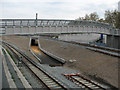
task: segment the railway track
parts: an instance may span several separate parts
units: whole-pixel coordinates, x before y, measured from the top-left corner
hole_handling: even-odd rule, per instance
[[[86,90],[106,90],[106,88],[105,88],[100,84],[93,81],[89,80],[77,73],[75,74],[64,74],[64,75],[67,79],[71,81],[80,87]]]
[[[20,55],[26,59],[22,59],[22,61],[34,74],[40,81],[42,81],[45,86],[49,89],[58,89],[67,90],[68,88],[60,82],[53,77],[51,76],[41,68],[40,69],[39,65],[32,60],[26,55],[22,52],[13,46],[5,42],[2,43],[5,45],[15,53]],[[106,90],[106,88],[100,84],[91,80],[89,80],[79,74],[71,75],[67,74],[69,75],[66,75],[64,74],[65,77],[74,83],[81,88],[87,90]]]
[[[98,46],[90,44],[86,44],[72,41],[65,41],[61,40],[59,41],[70,43],[79,45],[84,46],[88,49],[98,52],[102,53],[113,56],[118,57],[120,57],[120,49],[116,49],[107,47]]]
[[[51,90],[51,89],[55,89],[66,90],[67,88],[67,87],[63,85],[63,84],[53,77],[51,76],[41,68],[40,67],[39,65],[32,60],[22,52],[17,49],[11,45],[5,42],[2,43],[14,52],[12,53],[16,53],[15,54],[23,57],[22,60],[22,61],[33,73],[39,80],[43,82],[43,83],[47,88]]]

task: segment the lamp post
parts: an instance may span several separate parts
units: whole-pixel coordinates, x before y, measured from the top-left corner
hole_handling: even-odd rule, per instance
[[[36,27],[37,25],[38,13],[36,13]]]
[[[37,24],[38,26],[37,22],[38,14],[36,12],[36,23],[35,30],[35,34],[37,34]]]

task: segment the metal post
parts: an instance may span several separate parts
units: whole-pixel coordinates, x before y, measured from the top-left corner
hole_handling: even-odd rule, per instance
[[[36,21],[38,17],[38,13],[36,13]]]
[[[28,35],[29,33],[29,19],[27,24],[28,30]]]
[[[94,30],[94,26],[92,26],[92,31],[95,32]]]
[[[78,25],[78,32],[80,32],[80,25]]]
[[[64,27],[62,24],[62,28],[61,33],[64,32],[63,26]]]
[[[5,21],[5,34],[7,31],[7,21]]]
[[[37,27],[39,26],[36,26],[35,29],[35,34],[37,34]]]
[[[72,30],[74,33],[74,26],[72,24]]]
[[[57,24],[55,27],[55,32],[57,32]]]
[[[51,32],[51,24],[49,27],[49,32]]]
[[[91,32],[89,30],[89,26],[86,26],[87,30],[87,32]]]
[[[7,31],[7,26],[5,26],[5,34]]]
[[[13,35],[15,32],[15,23],[13,19]]]
[[[23,28],[22,23],[22,19],[20,23],[21,32],[20,32],[22,35],[22,30]]]
[[[37,23],[38,15],[38,13],[36,13],[36,23],[35,30],[34,34],[37,34],[37,27],[38,23],[37,25],[38,21]]]
[[[67,26],[67,32],[69,32],[69,26]]]
[[[5,21],[5,26],[7,26],[7,21]]]
[[[13,26],[13,34],[15,34],[15,26]]]
[[[42,32],[44,32],[44,26],[42,26]]]
[[[28,28],[28,32],[30,35],[30,28],[31,26],[29,24]]]
[[[37,25],[38,14],[36,12],[36,27]]]

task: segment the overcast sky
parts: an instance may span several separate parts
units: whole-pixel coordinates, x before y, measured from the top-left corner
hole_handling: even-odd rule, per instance
[[[85,16],[85,14],[89,14],[93,12],[97,12],[101,19],[102,17],[103,19],[105,10],[111,10],[118,9],[118,1],[120,1],[120,0],[0,0],[0,10],[2,14],[1,13],[0,18],[35,18],[35,13],[38,13],[38,18],[41,19],[76,19],[76,18]]]

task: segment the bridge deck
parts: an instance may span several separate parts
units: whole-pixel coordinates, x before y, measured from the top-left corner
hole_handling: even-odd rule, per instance
[[[118,35],[120,35],[120,30],[117,29],[110,25],[106,23],[102,23],[93,21],[79,20],[81,21],[75,20],[59,20],[55,19],[57,20],[51,19],[36,19],[38,20],[34,19],[2,19],[0,22],[1,23],[0,27],[1,31],[0,29],[0,34],[8,34],[6,35],[11,34],[35,34],[40,33],[38,34],[45,33],[49,33],[47,34],[54,33],[72,33],[91,32],[107,34],[120,36]]]

